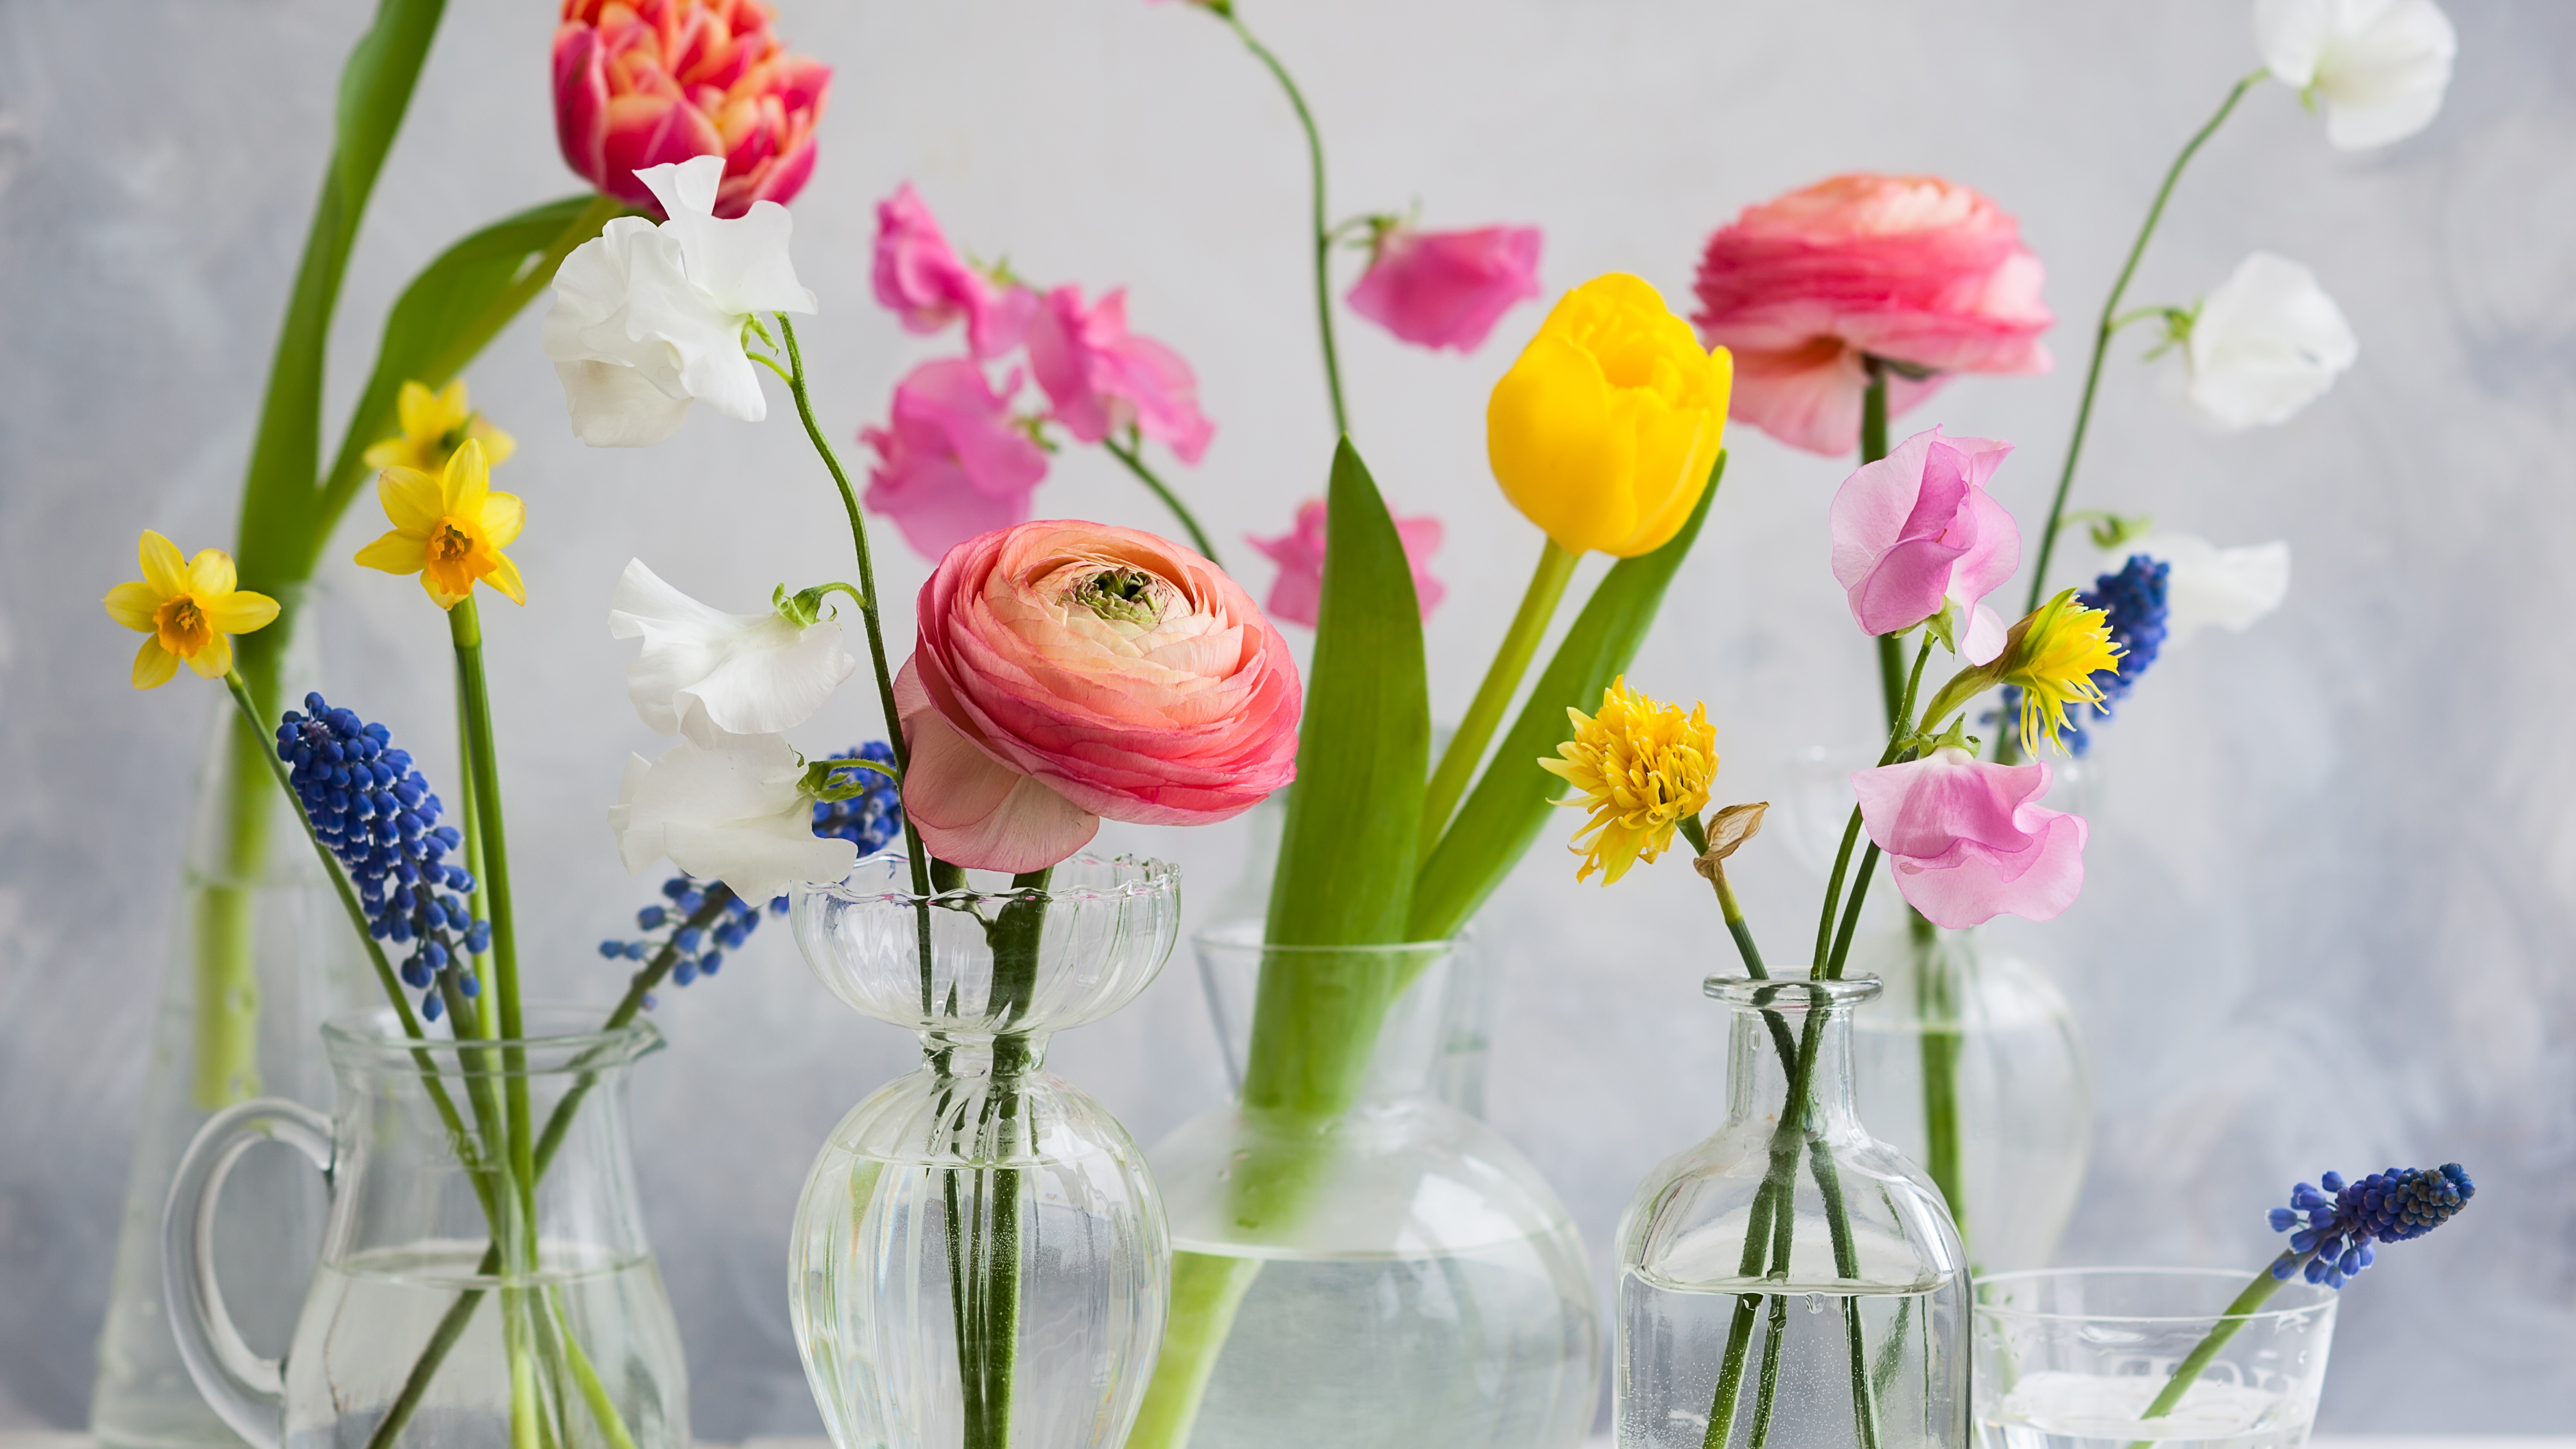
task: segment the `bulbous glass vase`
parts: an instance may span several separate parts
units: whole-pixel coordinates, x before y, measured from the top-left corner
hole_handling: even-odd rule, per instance
[[[838,1449],[1113,1449],[1126,1437],[1153,1364],[1165,1321],[1169,1250],[1162,1205],[1137,1146],[1105,1108],[1041,1069],[1049,1033],[1103,1018],[1129,1002],[1160,970],[1177,939],[1178,875],[1162,862],[1073,856],[1040,881],[1024,877],[1002,888],[912,892],[907,857],[893,851],[863,860],[844,882],[795,893],[794,932],[810,966],[838,997],[863,1013],[921,1034],[924,1065],[860,1102],[833,1131],[813,1166],[796,1213],[791,1244],[791,1317],[811,1388]]]
[[[1851,1050],[1852,1009],[1879,991],[1877,981],[1711,977],[1705,989],[1732,1010],[1727,1117],[1714,1135],[1658,1166],[1638,1188],[1621,1222],[1614,1431],[1621,1449],[1719,1449],[1742,1444],[1784,1449],[1889,1449],[1967,1444],[1969,1283],[1961,1244],[1938,1191],[1923,1173],[1867,1130],[1854,1107]]]
[[[2089,1165],[2094,1123],[2093,1082],[2083,1036],[2067,1000],[2042,968],[1982,930],[1941,931],[1909,913],[1906,923],[1859,935],[1849,958],[1853,974],[1876,974],[1887,984],[1883,996],[1858,1010],[1853,1022],[1855,1086],[1860,1113],[1884,1139],[1926,1170],[1949,1201],[1975,1274],[2036,1268],[2049,1263],[2071,1217]]]
[[[1128,1449],[1567,1449],[1584,1441],[1597,1406],[1600,1338],[1585,1252],[1565,1207],[1523,1154],[1457,1105],[1462,1068],[1481,1064],[1484,1043],[1472,1026],[1491,1002],[1472,949],[1461,941],[1354,947],[1267,947],[1258,924],[1244,923],[1195,938],[1209,1003],[1238,1097],[1185,1123],[1151,1152],[1172,1216],[1175,1262],[1173,1319],[1153,1393]],[[1329,1017],[1347,1055],[1261,1063],[1254,1017],[1293,997],[1311,1017]],[[1295,1105],[1245,1105],[1248,1069],[1305,1085]]]

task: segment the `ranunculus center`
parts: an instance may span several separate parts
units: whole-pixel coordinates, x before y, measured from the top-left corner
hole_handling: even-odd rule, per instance
[[[1155,576],[1141,569],[1115,567],[1090,576],[1073,590],[1072,601],[1105,622],[1149,630],[1159,627],[1163,620],[1166,590]]]

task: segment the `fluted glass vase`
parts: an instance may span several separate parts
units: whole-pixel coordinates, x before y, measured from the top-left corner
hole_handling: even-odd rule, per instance
[[[1853,944],[1850,971],[1882,978],[1885,993],[1859,1010],[1853,1022],[1855,1083],[1860,1112],[1882,1138],[1925,1169],[1945,1194],[1977,1274],[2046,1266],[2068,1225],[2089,1165],[2094,1119],[2093,1083],[2084,1039],[2067,1001],[2043,968],[1983,930],[1941,931],[1909,913],[1905,923],[1862,934]]]
[[[1969,1280],[1959,1238],[1930,1179],[1865,1127],[1853,1101],[1851,1034],[1853,1009],[1878,991],[1875,980],[1709,979],[1706,992],[1731,1010],[1726,1119],[1712,1136],[1656,1167],[1633,1195],[1619,1228],[1619,1333],[1613,1427],[1620,1449],[1887,1449],[1967,1444]]]
[[[1170,1250],[1161,1203],[1137,1146],[1105,1108],[1041,1068],[1050,1033],[1106,1017],[1134,998],[1162,968],[1177,938],[1178,873],[1161,862],[1074,856],[1043,876],[916,894],[905,855],[890,852],[863,860],[844,882],[795,893],[794,932],[811,967],[840,999],[867,1015],[920,1033],[924,1064],[863,1100],[836,1126],[810,1170],[791,1238],[791,1318],[810,1384],[838,1449],[1116,1449],[1133,1421],[1164,1326]]]
[[[1567,1210],[1525,1156],[1455,1104],[1485,1049],[1475,1026],[1491,1000],[1474,951],[1463,941],[1356,947],[1269,947],[1251,922],[1195,938],[1209,1003],[1238,1096],[1180,1127],[1151,1152],[1172,1216],[1175,1257],[1173,1325],[1134,1449],[1567,1449],[1584,1441],[1597,1405],[1600,1338],[1586,1256]],[[1285,1033],[1262,1034],[1255,1018],[1293,1006],[1349,1051],[1276,1061]],[[1247,1074],[1300,1087],[1248,1105]]]

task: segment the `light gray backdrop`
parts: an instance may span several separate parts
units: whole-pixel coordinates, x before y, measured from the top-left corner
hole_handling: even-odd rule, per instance
[[[2294,541],[2290,603],[2251,635],[2205,637],[2160,664],[2107,737],[2116,772],[2078,907],[2015,938],[2058,965],[2100,1064],[2100,1151],[2066,1259],[2252,1265],[2272,1249],[2260,1215],[2295,1176],[2460,1159],[2484,1188],[2462,1225],[2387,1257],[2349,1297],[2323,1422],[2338,1431],[2563,1430],[2576,1418],[2576,1067],[2566,661],[2576,206],[2575,10],[2531,0],[2458,0],[2460,75],[2433,130],[2380,154],[2340,155],[2280,87],[2259,89],[2186,182],[2132,299],[2187,302],[2258,245],[2312,264],[2363,339],[2358,368],[2288,427],[2217,441],[2181,422],[2129,347],[2114,360],[2080,502],[2140,509],[2222,542]],[[190,678],[143,697],[125,685],[133,639],[97,608],[149,524],[195,547],[227,538],[256,398],[326,144],[336,65],[370,8],[354,0],[0,0],[0,970],[0,1424],[80,1422],[197,748],[220,695]],[[2055,375],[1962,382],[1905,423],[2021,441],[1996,490],[2034,527],[2071,417],[2090,314],[2167,158],[2253,59],[2244,0],[2135,5],[1344,0],[1250,4],[1249,15],[1306,82],[1332,148],[1337,213],[1422,203],[1431,224],[1541,223],[1549,288],[1628,268],[1683,302],[1699,241],[1741,206],[1841,169],[1934,170],[1997,196],[2050,267]],[[880,418],[893,379],[931,352],[868,300],[871,203],[910,177],[964,245],[1039,279],[1131,286],[1131,319],[1194,362],[1218,441],[1182,483],[1257,593],[1270,574],[1238,541],[1320,490],[1329,440],[1303,273],[1304,158],[1280,95],[1217,24],[1181,5],[1105,0],[790,4],[783,29],[838,72],[814,182],[795,206],[798,268],[824,303],[805,335],[835,435]],[[763,426],[702,414],[652,452],[589,452],[572,439],[530,315],[471,371],[476,399],[519,436],[529,607],[488,609],[527,938],[542,993],[606,997],[620,980],[591,950],[652,888],[623,877],[601,821],[627,750],[658,748],[629,713],[602,613],[617,569],[635,554],[704,599],[755,608],[775,582],[846,574],[837,508],[777,390]],[[910,1061],[911,1042],[832,1003],[773,929],[717,982],[665,996],[672,1051],[641,1069],[637,1122],[650,1218],[686,1327],[701,1436],[814,1430],[783,1307],[783,1233],[809,1156],[839,1112]],[[1705,887],[1672,862],[1605,894],[1575,883],[1552,836],[1487,916],[1505,971],[1493,1114],[1563,1190],[1601,1260],[1620,1204],[1648,1166],[1712,1125],[1723,1035],[1695,983],[1713,962]],[[1869,659],[1825,570],[1824,503],[1848,465],[1789,452],[1745,429],[1710,526],[1633,677],[1662,695],[1706,695],[1727,757],[1724,799],[1765,795],[1798,746],[1862,734],[1876,706]],[[534,0],[455,0],[360,242],[333,367],[337,418],[392,292],[447,240],[509,209],[574,190],[553,154],[545,60],[554,7]],[[1424,354],[1346,319],[1355,433],[1399,508],[1442,515],[1449,596],[1429,632],[1437,710],[1460,712],[1537,547],[1489,483],[1480,448],[1483,393],[1542,315],[1527,306],[1474,358]],[[327,669],[337,697],[396,724],[445,779],[443,633],[415,587],[344,562],[381,524],[363,501],[333,548]],[[1178,964],[1123,1016],[1060,1041],[1052,1062],[1152,1140],[1221,1090],[1193,971]],[[1160,525],[1114,463],[1079,450],[1059,458],[1039,510]],[[1200,919],[1243,858],[1243,828],[1107,834],[1186,862]],[[1758,921],[1802,920],[1816,883],[1775,847],[1741,863]],[[855,688],[798,738],[820,752],[873,730]],[[907,601],[925,566],[889,541],[891,594]]]

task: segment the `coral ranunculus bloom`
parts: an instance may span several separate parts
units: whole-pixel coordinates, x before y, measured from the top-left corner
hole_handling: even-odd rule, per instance
[[[1700,337],[1736,354],[1732,415],[1795,447],[1832,456],[1857,448],[1868,356],[1896,364],[1888,381],[1891,418],[1928,398],[1953,372],[2036,373],[2052,365],[2039,337],[2054,321],[2040,296],[2045,269],[2019,237],[2017,221],[1980,193],[1938,178],[1853,174],[1836,177],[1746,210],[1707,243],[1696,281]]]
[[[552,49],[558,139],[567,164],[607,196],[659,214],[658,202],[634,172],[707,154],[725,158],[715,215],[741,217],[756,200],[787,202],[803,187],[815,162],[815,128],[825,108],[832,72],[818,60],[789,54],[772,31],[773,10],[759,0],[566,0]]]

